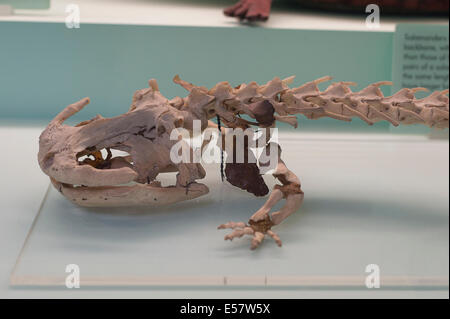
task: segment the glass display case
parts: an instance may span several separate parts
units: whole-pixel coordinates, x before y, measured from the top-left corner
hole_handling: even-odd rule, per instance
[[[324,290],[346,288],[366,290],[367,279],[376,267],[380,275],[380,286],[385,289],[448,289],[449,254],[448,191],[448,140],[431,140],[424,136],[384,135],[366,135],[296,134],[283,131],[280,136],[284,160],[301,178],[306,198],[303,207],[275,229],[283,241],[281,249],[268,237],[256,251],[250,251],[250,238],[237,238],[230,242],[222,240],[226,232],[216,228],[222,223],[230,221],[244,221],[264,203],[265,198],[258,198],[221,181],[219,164],[206,165],[207,177],[203,182],[211,188],[208,195],[165,208],[82,208],[68,201],[52,187],[48,189],[11,277],[11,285],[25,287],[42,286],[65,287],[66,267],[73,264],[79,266],[81,286],[104,287],[155,287],[159,286],[224,287],[266,286],[281,289],[301,289],[307,287]],[[174,174],[165,174],[162,185],[173,184]],[[273,178],[266,177],[268,184],[273,186]]]
[[[268,237],[257,250],[250,250],[250,236],[223,241],[229,230],[217,230],[219,225],[229,221],[246,221],[268,198],[254,196],[221,180],[219,164],[204,164],[207,174],[200,182],[209,186],[210,192],[199,198],[160,208],[84,208],[75,205],[59,194],[39,167],[37,159],[39,132],[66,106],[88,96],[92,102],[67,122],[72,125],[96,116],[113,117],[128,111],[134,91],[147,86],[149,79],[157,79],[161,93],[169,99],[187,96],[186,91],[171,81],[177,73],[185,81],[209,88],[222,81],[228,81],[232,87],[253,81],[263,84],[275,77],[285,78],[295,75],[291,88],[327,76],[333,77],[333,82],[352,81],[354,93],[378,81],[394,81],[393,86],[386,85],[380,88],[386,97],[408,85],[423,86],[442,91],[448,87],[448,18],[432,17],[381,16],[380,28],[367,29],[366,14],[344,15],[311,11],[292,12],[291,7],[276,4],[268,22],[255,27],[224,16],[221,9],[229,3],[202,1],[121,1],[69,0],[53,1],[47,11],[48,1],[0,1],[0,5],[15,3],[16,15],[0,17],[0,135],[6,156],[0,157],[2,172],[0,199],[1,204],[0,233],[7,239],[0,241],[0,281],[9,279],[10,287],[0,287],[0,295],[26,296],[31,290],[41,296],[49,292],[65,290],[72,275],[79,274],[81,287],[122,292],[166,289],[170,292],[203,292],[224,296],[226,292],[250,292],[242,296],[272,297],[275,290],[290,298],[300,291],[317,292],[318,297],[354,295],[369,291],[380,291],[375,297],[405,297],[424,292],[426,296],[449,296],[449,152],[448,129],[439,130],[417,125],[394,127],[386,121],[369,125],[358,118],[349,123],[329,118],[311,120],[299,115],[296,130],[285,123],[277,123],[283,161],[300,178],[305,196],[303,206],[275,229],[283,242],[282,248]],[[405,61],[410,49],[423,47],[427,37],[435,37],[437,62]],[[431,81],[405,81],[411,74],[423,78],[437,66],[440,73]],[[175,184],[175,173],[161,174],[162,185]],[[67,17],[76,12],[79,28],[67,23]],[[276,182],[271,175],[263,177],[271,190]],[[326,90],[328,83],[319,83],[319,89]],[[73,12],[67,5],[80,5]],[[404,72],[405,66],[413,68],[414,72]],[[417,92],[417,98],[430,93]],[[24,7],[32,2],[36,7]]]

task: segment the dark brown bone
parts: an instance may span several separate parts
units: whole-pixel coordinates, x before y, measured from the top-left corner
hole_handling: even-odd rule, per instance
[[[233,185],[249,192],[257,196],[263,196],[268,194],[269,190],[265,182],[260,173],[258,166],[254,163],[226,163],[225,174],[228,182]]]
[[[234,135],[232,140],[233,156],[232,162],[226,162],[225,175],[228,182],[233,185],[249,192],[257,196],[263,196],[268,194],[269,190],[265,182],[260,173],[260,171],[253,153],[249,151],[248,146],[249,141],[247,136],[244,137],[244,143],[239,145],[235,136]],[[243,147],[244,153],[243,163],[239,163],[237,159],[237,147]]]
[[[266,100],[256,102],[248,105],[248,107],[254,115],[255,118],[258,123],[263,125],[264,126],[269,126],[273,124],[275,120],[274,115],[275,110],[270,102]]]

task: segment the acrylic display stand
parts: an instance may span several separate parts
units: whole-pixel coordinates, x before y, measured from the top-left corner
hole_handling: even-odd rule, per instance
[[[49,188],[12,273],[11,284],[16,287],[51,286],[64,288],[67,264],[79,265],[81,286],[117,287],[154,286],[262,286],[294,289],[300,287],[367,289],[365,283],[367,265],[376,264],[380,270],[381,286],[385,288],[448,289],[449,267],[449,197],[448,140],[430,140],[422,136],[377,135],[282,134],[280,138],[283,151],[282,156],[288,167],[300,177],[306,200],[300,210],[274,229],[283,241],[283,248],[279,247],[268,237],[256,251],[249,251],[250,238],[235,239],[231,242],[222,240],[227,231],[216,229],[219,224],[229,221],[245,221],[264,203],[264,198],[257,198],[226,183],[220,183],[219,165],[206,165],[207,177],[203,182],[210,187],[210,193],[203,197],[169,207],[156,209],[132,208],[99,209],[78,207],[65,199],[53,187]],[[165,185],[176,180],[173,174],[162,180]],[[270,175],[266,180],[273,181]]]

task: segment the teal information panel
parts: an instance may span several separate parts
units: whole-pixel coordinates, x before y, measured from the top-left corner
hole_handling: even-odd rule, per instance
[[[50,0],[0,0],[0,5],[9,5],[15,9],[46,9],[50,8]]]
[[[91,103],[73,119],[82,120],[100,113],[104,116],[114,116],[128,110],[135,89],[146,87],[148,79],[157,78],[163,94],[170,98],[177,95],[185,96],[186,92],[172,82],[173,75],[180,74],[181,78],[199,85],[211,87],[217,82],[227,80],[233,85],[251,81],[263,83],[275,77],[297,76],[293,85],[299,86],[303,83],[327,75],[332,75],[336,81],[356,81],[361,89],[373,81],[391,80],[392,33],[294,30],[279,30],[243,27],[237,28],[213,28],[82,24],[79,29],[67,29],[63,23],[37,23],[1,22],[0,27],[1,50],[0,55],[2,66],[0,74],[1,106],[1,116],[7,118],[50,119],[65,106],[86,96],[91,97]],[[299,122],[302,129],[322,131],[326,128],[347,130],[351,129],[387,130],[388,124],[382,123],[368,129],[362,121],[356,120],[351,124],[330,119],[314,121],[304,119]]]
[[[435,25],[401,24],[397,26],[394,41],[393,76],[394,86],[396,90],[406,87],[424,87],[431,91],[438,90],[446,90],[449,86],[449,32],[448,25],[443,26]]]
[[[394,84],[393,89],[393,93],[403,88],[424,87],[430,91],[441,90],[445,90],[449,88],[449,30],[448,25],[399,24],[396,29],[394,40],[393,66],[392,68],[393,72],[392,76]],[[416,125],[414,126],[404,126],[397,128],[391,128],[391,132],[404,133],[425,133],[429,132],[429,128]],[[419,99],[431,93],[430,92],[417,92],[416,95]]]
[[[326,31],[265,29],[248,27],[224,28],[84,24],[78,29],[69,29],[61,23],[0,22],[0,116],[4,119],[18,118],[47,121],[64,107],[86,96],[91,97],[91,104],[75,116],[73,120],[84,120],[98,114],[108,117],[120,114],[128,110],[134,90],[147,86],[148,79],[156,78],[163,94],[169,98],[186,95],[185,91],[172,82],[173,75],[179,74],[181,78],[196,84],[210,87],[220,81],[229,81],[233,85],[251,81],[264,83],[276,76],[285,77],[296,75],[294,87],[329,74],[337,81],[353,81],[357,83],[356,91],[375,81],[392,80],[393,33],[381,32]],[[333,130],[366,130],[370,132],[389,131],[388,123],[378,123],[371,128],[358,119],[349,124],[331,119],[309,120],[303,117],[300,121],[300,129],[316,131]],[[384,87],[385,94],[390,94],[390,87]],[[327,87],[326,83],[321,85],[322,90]]]

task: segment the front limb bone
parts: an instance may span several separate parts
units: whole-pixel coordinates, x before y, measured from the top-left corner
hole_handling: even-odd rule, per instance
[[[274,239],[278,246],[282,245],[280,238],[275,232],[271,230],[272,227],[279,224],[289,216],[298,210],[303,202],[304,194],[300,185],[300,181],[296,175],[286,167],[285,163],[279,157],[277,167],[273,175],[280,181],[282,185],[276,184],[268,199],[261,208],[250,217],[248,223],[240,222],[230,222],[219,226],[218,229],[224,229],[228,228],[233,229],[233,232],[225,236],[225,240],[231,240],[236,237],[241,237],[245,235],[249,235],[253,236],[251,245],[251,249],[257,248],[263,240],[266,234]],[[279,211],[275,212],[270,216],[271,209],[282,199],[287,200]]]

